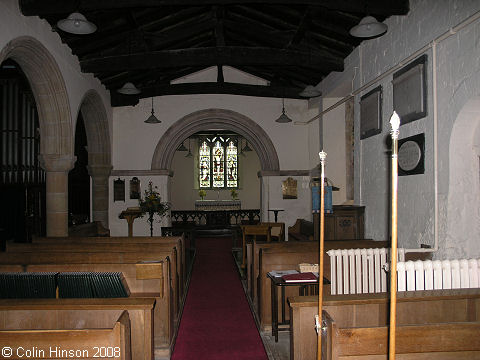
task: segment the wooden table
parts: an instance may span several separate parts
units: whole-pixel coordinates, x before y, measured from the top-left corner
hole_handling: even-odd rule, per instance
[[[278,342],[278,331],[287,331],[291,329],[288,327],[279,327],[283,325],[289,325],[290,321],[285,319],[285,286],[295,286],[299,287],[299,296],[318,294],[318,280],[305,282],[306,281],[296,282],[286,282],[280,277],[273,276],[270,272],[266,275],[271,281],[271,305],[272,327],[272,335],[275,339],[275,342]],[[278,320],[278,288],[281,288],[281,321]],[[328,284],[330,280],[323,278],[323,284]]]

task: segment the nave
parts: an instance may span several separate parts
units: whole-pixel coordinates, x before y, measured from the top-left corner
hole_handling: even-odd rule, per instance
[[[231,359],[236,360],[260,360],[268,358],[245,295],[231,250],[232,239],[228,237],[215,237],[213,238],[200,238],[196,240],[196,253],[191,278],[173,354],[172,360],[202,359],[215,360]]]

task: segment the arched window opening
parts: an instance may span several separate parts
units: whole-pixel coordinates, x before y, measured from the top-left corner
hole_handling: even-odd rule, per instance
[[[199,137],[199,184],[200,188],[214,189],[231,188],[238,188],[238,140],[237,136],[213,134]]]

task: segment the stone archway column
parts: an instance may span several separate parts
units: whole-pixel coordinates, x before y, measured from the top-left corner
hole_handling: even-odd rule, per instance
[[[59,237],[68,236],[68,172],[74,167],[75,157],[62,155],[50,154],[40,154],[39,157],[40,164],[46,172],[46,225],[48,237]]]
[[[90,175],[92,179],[92,221],[100,221],[105,228],[108,228],[108,209],[109,203],[108,182],[109,176],[113,167],[110,165],[89,165],[87,168]]]

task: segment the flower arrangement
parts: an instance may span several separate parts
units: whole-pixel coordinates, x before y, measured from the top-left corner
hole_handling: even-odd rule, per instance
[[[161,202],[161,198],[156,186],[154,187],[151,180],[148,185],[148,189],[144,190],[144,198],[139,198],[139,206],[142,214],[148,214],[148,218],[147,220],[150,224],[150,228],[151,236],[153,236],[153,225],[154,215],[158,215],[160,217],[159,222],[166,213],[170,208],[170,204],[166,202]]]
[[[201,188],[198,193],[201,199],[204,200],[204,197],[207,195],[206,190],[202,189]]]
[[[231,189],[230,192],[232,199],[235,200],[238,198],[238,191],[237,193],[236,189]]]

